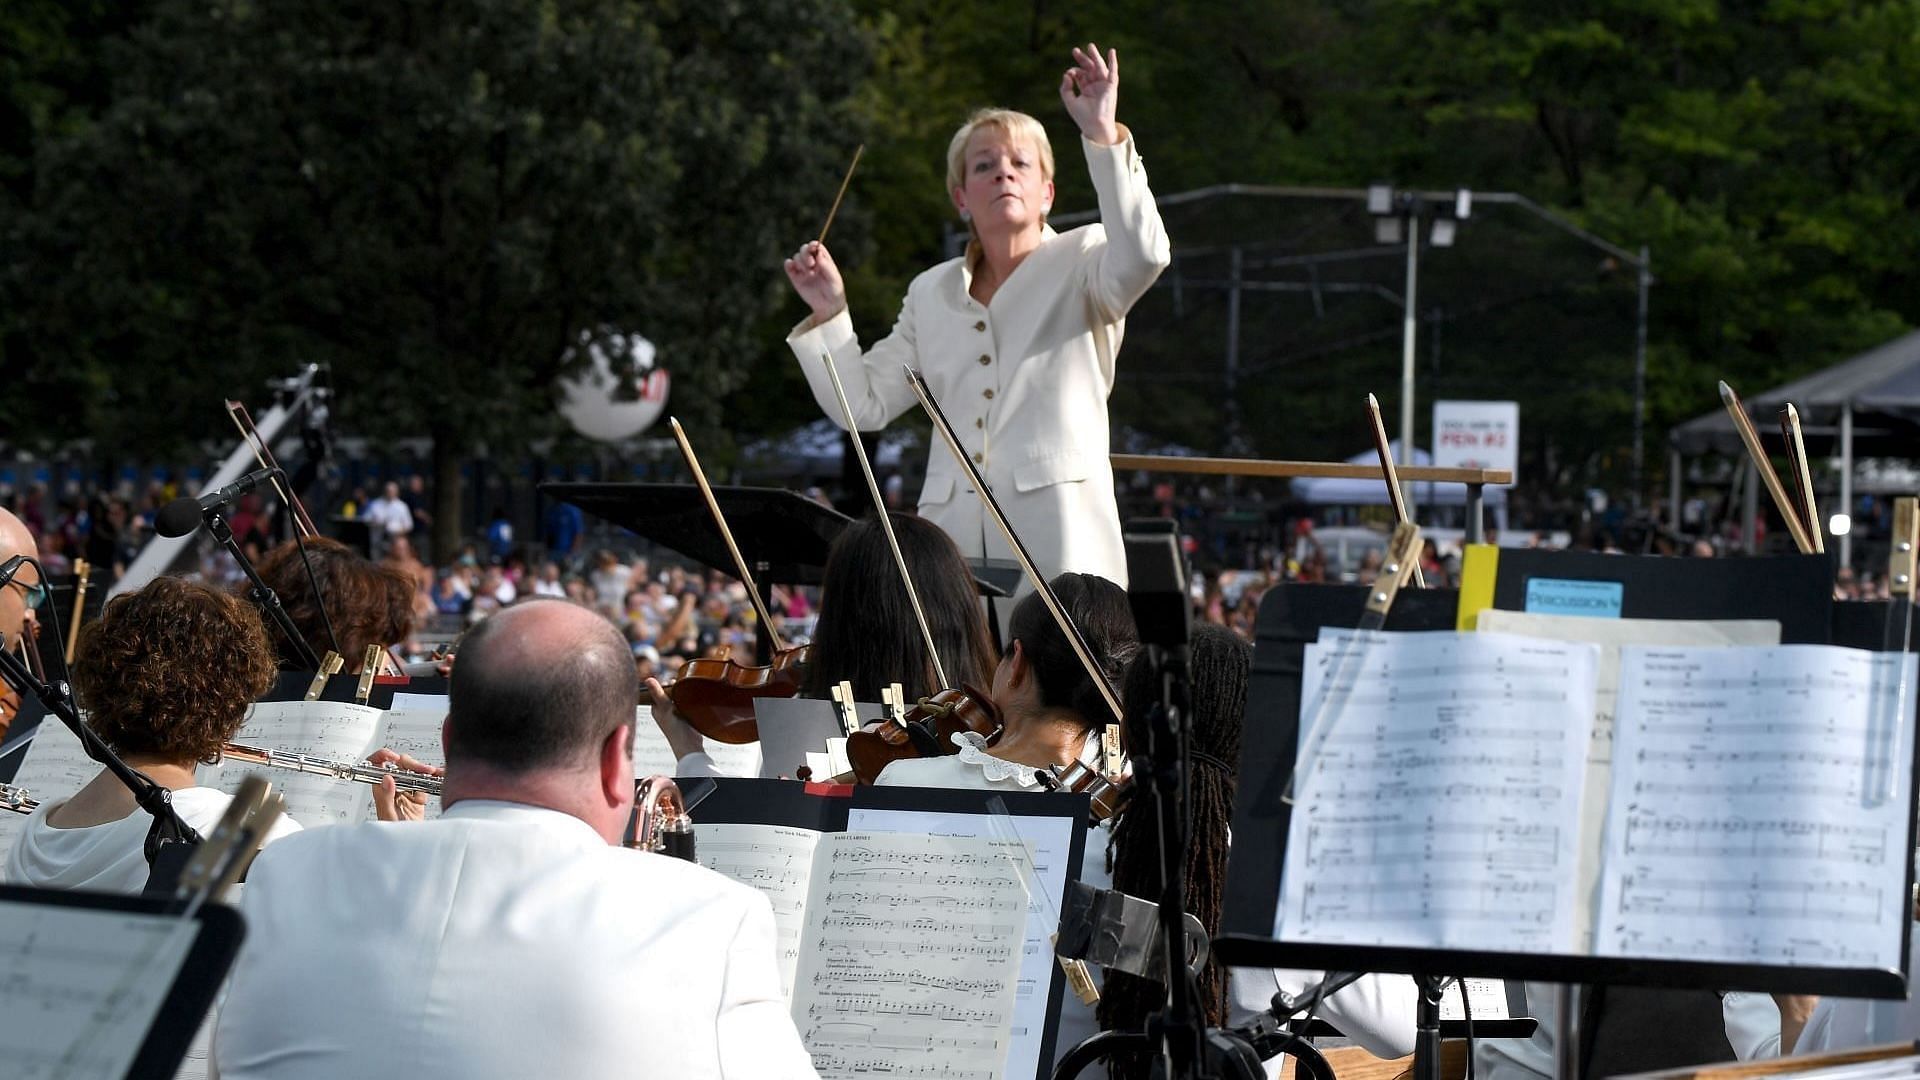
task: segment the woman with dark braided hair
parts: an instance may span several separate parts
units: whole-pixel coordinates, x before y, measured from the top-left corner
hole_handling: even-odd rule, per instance
[[[1189,791],[1190,843],[1185,870],[1184,907],[1214,936],[1220,929],[1230,828],[1252,649],[1224,626],[1203,623],[1193,626],[1189,664]],[[1390,1059],[1412,1053],[1417,990],[1409,977],[1368,975],[1326,999],[1318,1013],[1371,1053]],[[1326,973],[1314,971],[1235,969],[1230,974],[1210,960],[1198,979],[1202,1006],[1209,1026],[1228,1026],[1267,1008],[1276,990],[1308,994]],[[1157,823],[1151,800],[1134,800],[1114,823],[1109,851],[1113,890],[1157,902],[1162,891]],[[1119,972],[1108,972],[1097,1013],[1102,1029],[1140,1031],[1149,1015],[1163,1009],[1167,992],[1161,984]],[[1161,693],[1153,665],[1137,661],[1128,670],[1124,690],[1128,744],[1137,754],[1147,746],[1149,716]],[[1112,1077],[1132,1079],[1148,1076],[1148,1059],[1127,1054],[1109,1062]],[[1267,1064],[1268,1076],[1278,1076],[1280,1057]]]

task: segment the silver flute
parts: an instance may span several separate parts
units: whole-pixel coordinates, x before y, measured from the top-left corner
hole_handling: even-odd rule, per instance
[[[228,743],[222,750],[223,758],[315,775],[323,775],[346,781],[377,786],[385,779],[392,778],[398,790],[426,793],[438,797],[442,789],[442,778],[405,769],[394,764],[348,763],[293,752]]]
[[[10,812],[22,814],[32,814],[39,804],[38,800],[31,798],[27,789],[4,784],[0,784],[0,812]]]

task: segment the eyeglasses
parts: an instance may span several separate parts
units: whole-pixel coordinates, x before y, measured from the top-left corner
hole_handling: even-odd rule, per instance
[[[44,584],[37,584],[29,585],[16,581],[9,581],[7,584],[22,589],[25,595],[26,608],[37,609],[43,605],[50,595],[48,587]]]

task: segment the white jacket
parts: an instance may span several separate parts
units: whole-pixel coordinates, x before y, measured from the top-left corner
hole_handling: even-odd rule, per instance
[[[1044,577],[1083,571],[1126,585],[1127,575],[1111,469],[1107,406],[1128,311],[1170,262],[1169,244],[1131,135],[1112,147],[1082,141],[1103,221],[1061,234],[1045,228],[1043,240],[983,306],[970,297],[971,269],[964,258],[944,262],[913,279],[891,335],[862,353],[846,311],[814,328],[802,322],[787,338],[823,411],[844,427],[843,415],[820,357],[830,351],[861,431],[878,430],[917,404],[901,366],[914,366],[921,374]],[[932,447],[919,512],[946,530],[968,557],[1012,558],[1012,551],[986,514],[945,445]]]
[[[515,803],[462,800],[434,821],[331,826],[298,834],[265,849],[252,868],[242,906],[248,928],[215,1036],[215,1061],[222,1080],[306,1080],[379,1074],[418,1080],[550,1077],[648,1077],[813,1080],[816,1075],[782,998],[771,909],[765,897],[706,869],[672,858],[610,846],[582,820],[556,811]]]

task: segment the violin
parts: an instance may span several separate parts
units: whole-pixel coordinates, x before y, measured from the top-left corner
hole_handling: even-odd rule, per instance
[[[906,710],[890,709],[894,714],[873,728],[852,733],[847,738],[846,752],[858,783],[871,784],[886,766],[897,760],[953,754],[959,749],[952,736],[966,730],[993,739],[1003,726],[998,708],[986,694],[968,684],[958,689],[943,689]],[[887,702],[895,707],[897,700]]]
[[[697,658],[687,661],[666,689],[677,711],[702,735],[730,745],[759,741],[752,701],[760,697],[795,697],[803,684],[803,668],[810,656],[810,646],[787,647],[763,600],[687,436],[677,418],[669,417],[670,427],[727,548],[759,620],[772,645],[771,663],[763,666],[740,665],[730,659]]]
[[[1082,762],[1077,761],[1068,766],[1039,771],[1039,776],[1043,785],[1054,791],[1090,795],[1091,823],[1095,825],[1103,824],[1124,809],[1131,796],[1132,779],[1130,775],[1115,779]]]
[[[739,664],[730,659],[696,658],[684,663],[677,677],[665,687],[678,713],[703,736],[726,744],[741,744],[759,740],[753,702],[759,698],[790,698],[797,695],[804,681],[804,667],[810,659],[811,645],[799,645],[775,652],[769,665],[755,666]]]

